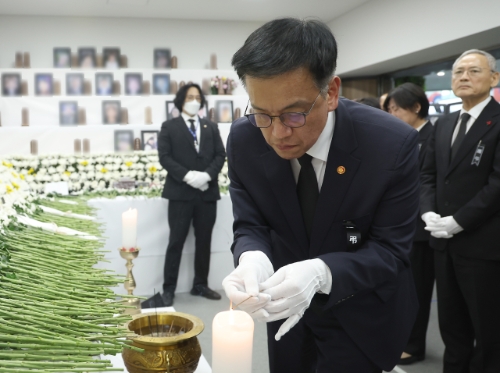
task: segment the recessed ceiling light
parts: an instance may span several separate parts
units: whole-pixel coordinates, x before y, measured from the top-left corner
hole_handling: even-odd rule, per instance
[[[445,74],[445,72],[443,71],[441,71],[437,73],[437,76],[444,76]]]

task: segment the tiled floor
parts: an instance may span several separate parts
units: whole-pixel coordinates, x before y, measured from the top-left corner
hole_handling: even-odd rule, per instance
[[[174,305],[176,311],[190,313],[199,317],[205,322],[205,330],[199,337],[203,353],[210,364],[211,362],[211,337],[212,321],[216,313],[229,309],[229,301],[225,296],[222,290],[220,292],[223,296],[222,300],[218,301],[207,300],[204,298],[192,296],[188,293],[175,294]],[[427,355],[426,360],[409,366],[402,366],[396,367],[393,373],[439,373],[443,370],[441,361],[444,348],[439,333],[437,321],[437,303],[433,301],[431,309],[431,316],[428,330],[427,343]],[[268,365],[267,342],[265,323],[256,323],[255,327],[253,361],[253,372],[258,373],[269,373]]]

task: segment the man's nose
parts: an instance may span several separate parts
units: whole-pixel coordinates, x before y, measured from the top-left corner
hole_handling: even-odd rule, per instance
[[[281,121],[279,117],[277,117],[273,119],[272,126],[272,135],[277,138],[282,139],[280,138],[285,138],[291,135],[293,129],[289,127],[284,125]]]

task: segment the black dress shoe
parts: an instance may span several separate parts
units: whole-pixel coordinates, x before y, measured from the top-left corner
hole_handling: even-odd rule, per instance
[[[409,365],[419,361],[421,361],[425,359],[425,357],[421,355],[414,355],[404,358],[400,358],[398,365]]]
[[[169,307],[173,305],[174,293],[170,291],[165,291],[161,296],[165,307]]]
[[[192,295],[198,296],[202,296],[208,299],[215,300],[220,300],[222,296],[218,293],[212,290],[205,285],[195,285],[192,289],[190,293]]]

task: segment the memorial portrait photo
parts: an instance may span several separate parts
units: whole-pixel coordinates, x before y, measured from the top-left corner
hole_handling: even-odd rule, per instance
[[[66,75],[66,95],[83,95],[84,93],[84,74],[80,73],[69,73],[67,74]]]
[[[114,133],[114,148],[116,152],[128,152],[133,151],[133,148],[134,134],[132,130],[116,130]]]
[[[125,75],[125,94],[128,95],[141,95],[143,91],[142,90],[142,74],[138,73],[128,73],[126,74]]]
[[[103,124],[120,124],[121,120],[121,101],[103,101],[102,106],[102,117]]]
[[[142,149],[145,150],[156,150],[158,149],[158,145],[157,143],[159,131],[141,131],[141,135]]]
[[[171,53],[170,49],[155,49],[154,52],[154,67],[158,69],[162,69],[171,68]]]
[[[222,100],[216,102],[216,121],[220,123],[231,123],[233,120],[233,102],[229,100]]]
[[[52,96],[53,94],[53,78],[52,74],[35,74],[35,95],[38,96]]]
[[[165,95],[170,94],[170,75],[168,74],[153,74],[153,94],[158,95]]]
[[[96,66],[96,52],[95,48],[79,48],[78,51],[78,57],[79,67],[82,68],[95,68]]]
[[[120,49],[118,48],[104,48],[103,51],[103,67],[107,69],[119,69],[120,67]]]
[[[166,110],[167,116],[166,114],[167,120],[168,120],[179,117],[180,113],[178,109],[175,106],[174,102],[172,101],[166,101]]]
[[[5,96],[21,96],[21,75],[19,74],[2,74],[1,80],[2,88],[2,95]]]
[[[95,87],[96,95],[100,96],[105,95],[112,95],[113,91],[113,74],[111,73],[96,73],[95,76]]]
[[[53,53],[54,60],[53,63],[53,67],[58,68],[70,68],[71,66],[71,49],[69,48],[54,48]]]
[[[75,101],[61,101],[59,104],[59,109],[60,125],[78,125],[78,103]]]

